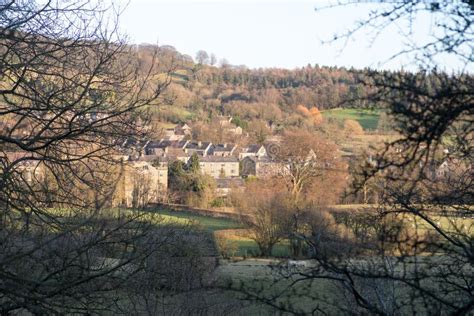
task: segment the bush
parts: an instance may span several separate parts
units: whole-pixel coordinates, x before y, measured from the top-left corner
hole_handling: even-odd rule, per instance
[[[212,207],[224,207],[226,204],[226,202],[224,198],[223,197],[219,197],[215,199],[210,203],[211,208]]]
[[[364,131],[362,127],[358,121],[350,119],[348,119],[344,121],[344,133],[348,136],[354,136],[363,135],[364,133]]]
[[[225,259],[229,259],[235,256],[238,250],[238,246],[236,242],[231,240],[230,240],[224,236],[216,233],[215,238],[216,244],[220,255]]]
[[[409,242],[411,238],[409,230],[406,224],[406,219],[401,215],[379,213],[372,210],[365,210],[363,211],[336,212],[336,221],[348,229],[355,238],[355,245],[359,248],[357,252],[366,251],[372,252],[379,251],[386,251],[393,252],[397,250],[403,251],[398,243],[402,240]]]
[[[310,247],[308,254],[313,257],[321,257],[326,258],[333,257],[348,256],[353,255],[357,248],[354,241],[355,240],[354,235],[351,230],[342,224],[338,224],[330,213],[324,210],[315,210],[308,216],[308,224],[310,228],[310,235],[306,238]]]

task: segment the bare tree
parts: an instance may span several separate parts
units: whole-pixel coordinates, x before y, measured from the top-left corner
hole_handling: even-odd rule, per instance
[[[158,104],[158,96],[169,81],[170,64],[159,64],[157,57],[159,52],[155,51],[146,68],[142,66],[134,46],[129,46],[120,38],[113,9],[92,5],[87,1],[12,1],[0,3],[0,116],[3,124],[0,134],[0,310],[4,315],[13,312],[29,312],[34,314],[65,313],[100,313],[112,309],[117,294],[127,291],[132,277],[143,270],[146,260],[159,251],[167,237],[153,242],[155,227],[142,218],[144,213],[127,213],[117,217],[109,210],[122,170],[120,146],[126,138],[140,139],[146,131],[146,108]]]
[[[472,3],[467,1],[445,1],[433,2],[411,1],[394,1],[382,4],[370,13],[369,19],[361,21],[344,36],[349,37],[360,30],[373,27],[379,30],[401,20],[413,22],[419,12],[430,12],[435,20],[432,41],[419,46],[413,45],[393,56],[413,52],[424,70],[416,72],[367,72],[362,80],[370,89],[369,101],[383,106],[395,121],[395,129],[401,137],[385,146],[371,162],[362,162],[355,190],[362,190],[367,183],[375,178],[384,178],[380,207],[374,210],[377,238],[372,248],[345,258],[330,258],[311,237],[305,239],[313,249],[317,267],[301,274],[306,278],[332,280],[344,289],[342,293],[351,303],[347,305],[337,304],[346,313],[400,314],[411,313],[446,313],[460,315],[472,313],[474,306],[473,278],[474,262],[472,249],[473,241],[473,145],[473,76],[463,70],[472,68]],[[462,72],[452,75],[437,71],[438,57],[447,54],[463,60]],[[355,247],[359,247],[363,234],[355,234]],[[353,3],[349,1],[336,4],[345,5]]]
[[[148,238],[142,241],[149,244],[145,247],[156,247],[157,251],[148,256],[143,262],[143,269],[139,270],[128,283],[129,288],[123,290],[124,299],[114,302],[119,311],[125,314],[144,314],[148,315],[165,314],[195,313],[201,310],[206,311],[210,308],[205,298],[213,295],[212,290],[207,291],[213,282],[212,274],[216,265],[214,245],[211,234],[201,231],[191,226],[164,226],[148,234]]]
[[[209,56],[207,52],[203,50],[199,50],[196,54],[196,60],[198,63],[199,64],[208,64],[209,62]]]
[[[280,270],[293,294],[304,281],[324,283],[331,294],[329,298],[318,296],[311,287],[303,287],[306,291],[295,294],[300,301],[305,297],[314,298],[305,310],[291,309],[300,313],[322,312],[331,313],[395,315],[408,314],[446,314],[463,315],[472,314],[474,306],[473,208],[473,153],[473,116],[473,77],[467,70],[472,69],[473,36],[472,27],[473,1],[406,1],[381,1],[369,14],[368,18],[360,21],[341,38],[350,38],[355,32],[374,28],[376,37],[380,31],[396,22],[412,23],[418,14],[428,13],[433,15],[432,35],[427,43],[414,42],[403,50],[394,52],[394,57],[408,53],[415,57],[422,70],[415,72],[387,72],[367,71],[361,79],[369,88],[368,101],[381,105],[395,121],[394,128],[400,135],[399,139],[389,143],[370,161],[362,161],[355,186],[356,193],[373,180],[381,185],[380,203],[376,209],[363,209],[344,223],[352,232],[342,248],[334,247],[339,255],[325,251],[327,246],[343,239],[343,234],[331,228],[322,237],[317,234],[301,236],[312,250],[313,265],[297,271],[286,269]],[[442,55],[454,56],[463,62],[457,74],[447,74],[436,70]],[[257,294],[265,302],[276,305],[280,296],[270,297]],[[335,6],[350,5],[361,1],[338,1]],[[411,40],[409,28],[405,35]],[[286,311],[288,306],[277,306]]]
[[[468,0],[459,0],[451,1],[445,0],[433,1],[403,0],[401,1],[380,1],[374,9],[368,10],[367,16],[361,18],[351,27],[343,32],[335,34],[329,42],[338,41],[346,41],[357,34],[369,31],[369,39],[371,43],[375,42],[378,38],[383,36],[385,31],[396,24],[400,35],[403,39],[404,45],[400,50],[395,50],[389,60],[405,56],[424,69],[433,69],[443,65],[447,56],[452,61],[458,61],[461,69],[468,70],[472,66],[473,58],[472,42],[474,35],[472,27],[473,2]],[[372,5],[373,1],[337,0],[331,2],[326,6],[318,6],[317,10],[323,12],[329,8],[342,7],[349,7],[355,5]],[[429,35],[423,40],[417,40],[413,37],[417,29],[415,25],[426,15],[430,15]]]
[[[297,130],[295,131],[288,131],[284,136],[281,144],[273,143],[267,146],[269,155],[276,161],[282,163],[282,169],[280,173],[280,177],[285,183],[289,193],[293,196],[295,201],[299,201],[302,198],[310,198],[317,195],[324,196],[326,192],[314,192],[314,183],[323,179],[327,179],[331,178],[332,186],[331,191],[340,192],[344,189],[344,183],[340,183],[336,178],[345,177],[345,165],[340,156],[337,146],[324,136],[306,131]]]
[[[248,184],[244,192],[235,194],[233,199],[239,210],[241,215],[242,222],[248,226],[251,233],[249,237],[255,241],[259,248],[261,256],[271,256],[272,250],[277,243],[284,238],[285,231],[284,228],[284,217],[285,201],[288,202],[282,189],[261,181]]]
[[[285,211],[286,221],[286,234],[290,241],[290,248],[293,256],[301,257],[303,248],[302,241],[299,237],[305,229],[308,214],[307,209],[308,205],[337,203],[345,187],[346,167],[339,154],[337,146],[321,135],[305,131],[289,131],[285,135],[281,144],[270,144],[267,148],[269,155],[282,166],[278,177],[286,188],[291,200],[292,206]]]
[[[212,67],[213,66],[217,63],[217,58],[215,54],[213,53],[211,53],[209,63]]]

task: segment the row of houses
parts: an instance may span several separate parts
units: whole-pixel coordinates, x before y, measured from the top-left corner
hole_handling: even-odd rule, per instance
[[[187,164],[193,155],[197,155],[201,172],[214,178],[217,186],[215,192],[217,196],[227,196],[231,190],[244,186],[244,177],[255,176],[261,178],[273,176],[284,171],[284,166],[268,156],[266,146],[255,144],[243,147],[230,143],[218,144],[189,140],[172,140],[164,138],[159,140],[141,141],[128,140],[124,141],[121,147],[126,163],[129,168],[124,185],[125,204],[134,206],[139,196],[145,196],[151,201],[159,199],[167,189],[167,171],[168,165],[177,160]],[[143,183],[151,185],[154,189],[144,192]]]
[[[234,144],[229,143],[219,144],[214,144],[210,142],[206,142],[187,140],[171,140],[163,138],[155,141],[136,142],[132,140],[126,140],[122,145],[123,149],[130,154],[135,154],[139,156],[148,155],[163,157],[170,157],[185,161],[187,159],[193,154],[195,153],[201,157],[206,157],[210,156],[219,157],[235,157],[239,159],[242,159],[246,157],[267,157],[267,151],[265,146],[256,144],[241,148]]]
[[[272,160],[267,154],[267,148],[263,145],[255,144],[240,148],[237,145],[228,143],[220,144],[214,144],[210,142],[204,142],[188,140],[177,140],[173,141],[165,139],[154,141],[147,141],[138,143],[128,140],[122,146],[125,152],[137,160],[150,160],[169,161],[180,160],[186,164],[194,153],[199,157],[200,165],[202,172],[217,178],[246,176],[250,175],[263,176],[266,170],[269,172],[277,169],[268,167],[272,165],[277,166],[277,162]]]
[[[204,152],[184,152],[183,156],[149,155],[121,155],[120,159],[123,169],[116,194],[115,205],[137,206],[160,200],[165,196],[168,188],[168,166],[174,159],[181,158],[188,161],[191,153],[198,153],[201,172],[215,178],[217,186],[216,195],[225,196],[233,189],[244,186],[243,178],[251,175],[261,178],[283,173],[285,169],[284,165],[272,159],[265,154],[265,146],[251,146],[240,152],[245,154],[224,155],[220,153],[224,144],[216,145],[210,144],[205,148],[214,146],[218,150],[210,151],[209,155],[204,156]],[[0,152],[0,159],[3,166],[15,164],[15,172],[22,175],[22,179],[30,184],[44,178],[44,171],[38,159],[29,153],[25,152]],[[452,158],[441,160],[428,169],[427,177],[441,181],[449,178],[472,174],[472,167]],[[231,144],[229,148],[235,148]]]

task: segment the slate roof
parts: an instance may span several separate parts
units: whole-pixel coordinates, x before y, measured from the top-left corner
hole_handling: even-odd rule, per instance
[[[230,152],[234,150],[236,146],[235,144],[214,144],[212,147],[213,152]]]
[[[203,150],[204,150],[210,146],[211,144],[211,142],[201,142],[191,141],[193,142],[188,142],[185,147],[185,149]]]
[[[263,146],[264,145],[253,144],[251,145],[250,145],[246,148],[244,152],[247,153],[258,153],[258,152]]]
[[[124,140],[122,140],[121,146],[125,148],[136,147],[141,147],[145,146],[148,142],[148,141],[133,139],[135,138],[128,138]]]

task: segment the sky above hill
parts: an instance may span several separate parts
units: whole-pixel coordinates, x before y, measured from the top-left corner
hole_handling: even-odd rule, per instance
[[[173,46],[180,52],[195,57],[197,50],[203,50],[216,55],[218,59],[224,58],[234,65],[245,65],[251,68],[268,67],[294,68],[304,66],[309,63],[330,66],[341,66],[361,68],[365,67],[391,69],[417,69],[410,55],[390,60],[392,56],[403,48],[408,40],[401,35],[404,30],[403,25],[393,25],[387,29],[372,42],[375,32],[364,31],[346,41],[340,41],[333,43],[322,43],[331,39],[335,33],[346,31],[359,19],[366,17],[373,5],[368,4],[324,10],[314,9],[327,3],[322,1],[300,0],[280,0],[274,1],[264,0],[133,0],[128,1],[124,0],[122,6],[127,5],[121,17],[121,28],[128,36],[132,43],[148,43]],[[427,39],[429,26],[433,23],[428,15],[417,18],[412,30],[416,30],[409,37],[410,41],[419,42]],[[446,57],[440,62],[446,70],[460,69],[460,65]]]

